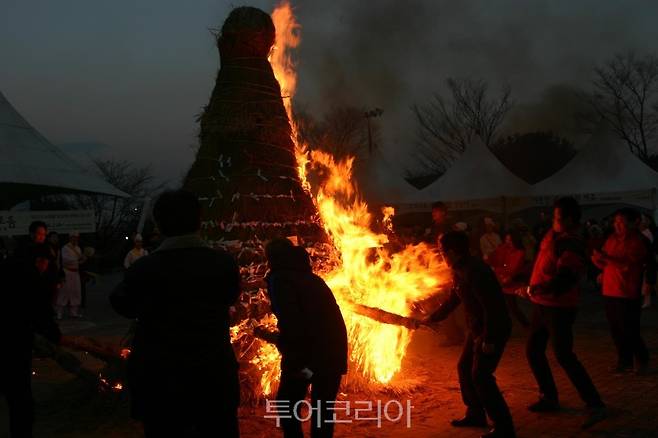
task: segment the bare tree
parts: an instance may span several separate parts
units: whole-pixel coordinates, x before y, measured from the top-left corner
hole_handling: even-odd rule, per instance
[[[156,184],[150,166],[138,167],[127,161],[121,160],[94,160],[95,165],[103,178],[114,186],[131,196],[127,198],[121,198],[113,196],[91,194],[69,195],[60,195],[51,201],[62,203],[73,209],[91,210],[95,213],[97,243],[100,249],[106,248],[108,244],[125,234],[133,231],[139,218],[145,197],[150,196],[162,190],[165,184]]]
[[[491,97],[488,82],[481,80],[448,78],[446,82],[449,93],[449,99],[435,92],[431,101],[424,105],[413,105],[412,110],[418,123],[417,144],[418,161],[421,173],[435,171],[441,173],[457,155],[461,154],[476,135],[489,147],[495,140],[502,122],[512,106],[510,86],[503,86],[499,96]]]
[[[599,121],[604,120],[622,140],[626,142],[631,151],[646,161],[650,156],[650,148],[658,133],[658,57],[652,54],[640,56],[631,51],[623,54],[618,54],[612,59],[594,70],[595,75],[592,84],[592,92],[585,95],[586,100],[592,107]]]
[[[369,138],[368,113],[363,109],[351,106],[337,106],[329,109],[319,121],[315,119],[307,112],[300,109],[296,110],[295,118],[298,124],[300,138],[312,149],[319,149],[331,153],[337,158],[344,158],[348,156],[355,156],[361,159],[365,159],[371,143],[375,150],[380,139],[380,130],[375,120],[370,120],[371,138]]]

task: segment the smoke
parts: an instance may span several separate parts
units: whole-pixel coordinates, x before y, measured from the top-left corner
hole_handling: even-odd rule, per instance
[[[432,92],[445,92],[444,83],[447,76],[481,78],[489,82],[493,91],[504,84],[510,84],[517,109],[510,116],[504,131],[552,130],[577,141],[577,128],[568,116],[578,105],[574,97],[577,90],[586,86],[594,66],[618,52],[632,48],[642,51],[656,51],[658,29],[650,19],[658,15],[658,4],[634,0],[627,2],[595,0],[570,1],[474,0],[453,1],[449,0],[352,2],[347,0],[321,2],[303,1],[293,2],[302,27],[302,43],[299,50],[299,89],[297,99],[310,110],[320,113],[331,107],[346,105],[385,110],[380,122],[383,131],[384,153],[390,161],[405,162],[413,148],[416,127],[409,107],[415,103],[425,103]]]

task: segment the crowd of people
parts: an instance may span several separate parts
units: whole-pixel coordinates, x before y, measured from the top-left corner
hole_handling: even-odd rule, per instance
[[[611,231],[591,221],[582,232],[580,207],[574,198],[560,198],[554,205],[552,220],[546,218],[532,231],[519,220],[501,234],[494,219],[483,219],[483,233],[475,238],[465,223],[450,224],[446,204],[436,203],[431,211],[434,224],[425,237],[452,270],[452,288],[438,307],[416,321],[416,327],[441,325],[439,331],[458,337],[464,348],[457,367],[466,414],[450,423],[455,427],[486,427],[488,417],[495,425],[484,437],[515,437],[514,421],[494,376],[512,331],[512,317],[527,331],[526,357],[539,389],[539,399],[527,408],[536,413],[559,411],[559,393],[545,352],[550,341],[555,356],[589,410],[583,428],[607,418],[606,406],[587,371],[573,351],[573,328],[582,294],[583,279],[588,276],[600,285],[617,357],[612,373],[647,373],[650,358],[640,332],[641,311],[648,303],[656,282],[656,263],[651,224],[633,209],[622,209],[613,214]],[[237,411],[240,400],[238,365],[230,340],[231,314],[241,290],[240,270],[234,258],[225,251],[209,248],[200,236],[201,208],[195,195],[184,191],[164,192],[154,205],[153,216],[165,239],[149,255],[139,234],[134,236],[134,248],[124,257],[125,277],[112,293],[109,302],[117,313],[134,321],[135,327],[127,369],[132,416],[143,423],[146,437],[215,437],[220,427],[224,437],[239,437]],[[347,332],[341,312],[329,287],[312,270],[307,251],[284,238],[271,240],[264,248],[269,270],[265,282],[279,331],[271,337],[281,354],[281,376],[277,399],[291,407],[303,400],[310,387],[313,410],[311,428],[313,437],[333,437],[333,423],[325,421],[347,370],[348,349]],[[70,233],[68,243],[60,248],[57,233],[48,233],[46,223],[34,222],[30,228],[31,242],[2,263],[2,274],[12,292],[3,308],[0,333],[7,356],[0,364],[0,388],[9,402],[11,437],[31,437],[33,412],[30,377],[33,336],[38,333],[57,345],[71,342],[59,331],[56,321],[68,309],[72,317],[79,317],[82,304],[80,269],[86,258],[77,233]],[[300,417],[290,414],[280,418],[284,437],[303,437]],[[520,296],[532,304],[532,315],[528,318],[519,305]],[[463,329],[454,311],[461,306],[467,322]]]
[[[485,231],[478,240],[481,248],[474,247],[466,224],[447,225],[448,211],[446,205],[439,202],[433,205],[434,226],[427,234],[434,240],[453,273],[452,291],[438,309],[418,325],[444,321],[461,302],[466,316],[466,340],[458,368],[462,396],[467,409],[464,417],[451,423],[456,427],[484,427],[488,415],[495,427],[485,437],[515,437],[511,415],[493,376],[511,331],[511,315],[528,331],[526,353],[529,367],[537,382],[539,393],[538,401],[527,407],[532,412],[554,412],[560,409],[558,391],[546,355],[549,340],[557,361],[572,382],[590,412],[582,427],[586,428],[608,417],[605,404],[586,370],[573,351],[573,329],[587,272],[595,281],[603,296],[612,339],[617,351],[617,360],[610,368],[610,372],[646,374],[649,366],[649,354],[640,332],[641,309],[649,305],[656,283],[656,258],[651,221],[632,208],[622,208],[609,218],[611,226],[604,228],[592,221],[581,227],[581,210],[575,198],[564,197],[555,202],[552,223],[542,218],[534,234],[518,220],[500,237],[491,218],[484,219]],[[529,299],[533,308],[530,320],[518,307],[517,296]],[[452,323],[447,326],[447,333],[453,332]]]
[[[13,255],[0,262],[0,276],[3,280],[3,305],[0,309],[0,343],[3,349],[3,356],[0,362],[0,391],[6,398],[10,416],[10,437],[31,437],[34,410],[31,386],[32,370],[32,355],[34,336],[39,335],[56,345],[73,345],[73,337],[63,336],[55,319],[66,306],[70,306],[73,315],[80,316],[81,295],[78,265],[85,262],[77,244],[78,236],[72,233],[64,255],[60,251],[57,233],[48,234],[47,225],[42,222],[34,222],[29,227],[30,239],[28,243],[18,248]]]

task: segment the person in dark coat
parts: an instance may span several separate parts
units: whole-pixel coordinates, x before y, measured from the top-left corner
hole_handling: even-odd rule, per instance
[[[34,406],[31,387],[33,342],[35,334],[39,334],[53,343],[57,344],[63,341],[61,333],[54,319],[51,297],[51,280],[49,274],[50,254],[46,245],[34,243],[18,257],[9,258],[0,265],[0,278],[3,278],[2,299],[3,304],[0,308],[0,345],[2,345],[2,359],[0,359],[0,391],[6,398],[9,410],[11,437],[31,437],[34,414]]]
[[[495,427],[482,437],[515,437],[512,418],[508,407],[496,383],[494,375],[511,332],[511,322],[502,289],[490,267],[478,258],[470,255],[468,237],[464,232],[454,231],[443,235],[440,240],[445,258],[453,273],[453,287],[448,298],[424,323],[429,325],[443,320],[462,303],[467,323],[467,336],[458,365],[459,380],[463,401],[467,408],[465,416],[450,423],[455,427],[483,427],[487,426],[486,415],[490,417]]]
[[[229,323],[229,309],[239,297],[240,275],[236,261],[226,252],[209,248],[199,236],[200,222],[200,206],[195,195],[182,191],[170,191],[162,194],[155,203],[153,213],[156,222],[166,238],[155,252],[138,260],[125,272],[123,281],[113,292],[110,298],[113,308],[124,317],[137,319],[134,339],[128,365],[128,383],[132,399],[132,416],[144,423],[146,437],[239,437],[237,414],[240,393],[237,362],[230,342]]]
[[[346,327],[341,312],[331,291],[324,281],[312,272],[308,255],[304,248],[294,246],[286,239],[275,239],[266,246],[266,254],[270,268],[267,280],[272,309],[277,318],[279,333],[276,345],[281,354],[281,380],[276,400],[288,402],[291,413],[297,403],[303,400],[310,384],[313,408],[320,404],[320,412],[313,411],[311,428],[313,437],[333,437],[333,423],[326,421],[332,418],[329,403],[335,401],[343,374],[347,373],[347,358],[348,352]],[[284,438],[304,437],[298,414],[289,419],[281,419]]]

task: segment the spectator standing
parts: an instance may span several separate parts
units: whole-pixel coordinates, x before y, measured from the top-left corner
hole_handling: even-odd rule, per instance
[[[48,247],[50,251],[51,256],[51,260],[50,269],[51,269],[59,273],[62,269],[61,252],[59,234],[54,231],[50,231],[47,236],[47,241]]]
[[[60,289],[57,297],[56,304],[57,318],[62,319],[65,309],[69,307],[71,316],[77,318],[81,317],[80,311],[81,299],[82,299],[81,290],[80,265],[86,261],[86,257],[83,253],[79,245],[80,236],[78,231],[70,232],[69,241],[62,249],[62,264],[64,272],[64,283]]]
[[[520,236],[521,240],[524,250],[526,263],[530,265],[533,263],[535,258],[537,245],[537,241],[533,234],[530,230],[528,226],[520,219],[516,219],[513,224],[513,228]]]
[[[505,234],[505,241],[491,255],[488,261],[494,272],[502,288],[509,311],[525,329],[529,326],[529,321],[523,312],[519,307],[517,300],[517,291],[527,283],[527,266],[524,247],[519,234],[515,231],[511,231]]]
[[[646,373],[648,367],[649,355],[647,348],[641,336],[640,325],[643,291],[651,291],[646,286],[655,283],[655,268],[650,265],[650,241],[636,228],[640,216],[634,209],[626,208],[618,211],[614,217],[614,233],[608,237],[601,251],[594,250],[592,261],[602,272],[602,290],[611,334],[617,350],[617,362],[611,370],[617,373],[623,373],[631,369],[635,357],[635,372],[642,374]],[[649,279],[645,274],[654,275]],[[653,273],[647,270],[653,268]]]
[[[484,232],[480,239],[480,246],[482,257],[486,262],[489,257],[498,247],[502,242],[500,236],[496,231],[496,225],[492,218],[485,217],[483,223],[484,221]]]
[[[127,318],[137,319],[132,349],[128,362],[128,387],[131,393],[132,417],[143,422],[146,437],[216,437],[237,438],[239,434],[237,413],[240,395],[237,361],[230,342],[230,321],[229,308],[235,304],[240,292],[240,272],[235,260],[225,251],[210,248],[200,237],[201,208],[195,194],[183,191],[168,191],[159,196],[153,207],[154,220],[166,238],[154,253],[137,261],[125,272],[123,281],[111,294],[110,301],[116,312]]]
[[[143,239],[141,234],[137,233],[134,237],[134,247],[129,251],[124,260],[124,268],[128,269],[134,263],[139,259],[149,254],[148,250],[143,247]]]
[[[0,393],[4,394],[7,401],[10,420],[10,437],[32,437],[32,429],[34,417],[34,405],[31,386],[32,372],[32,354],[34,335],[38,333],[54,343],[59,343],[62,337],[59,329],[53,318],[52,301],[50,296],[52,284],[49,274],[50,254],[49,248],[43,243],[34,244],[24,258],[11,257],[0,264],[0,274],[3,279],[3,288],[0,290],[3,304],[0,308],[0,345],[2,345],[2,360],[0,360]],[[42,243],[46,236],[44,227],[43,238]]]

